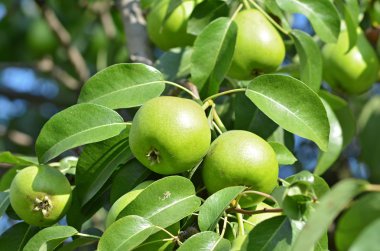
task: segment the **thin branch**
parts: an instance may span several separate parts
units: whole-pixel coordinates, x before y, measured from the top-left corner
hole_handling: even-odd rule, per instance
[[[283,212],[283,209],[279,208],[276,208],[272,209],[266,208],[259,210],[247,210],[239,208],[231,208],[227,209],[227,212],[234,212],[243,214],[247,215],[251,215],[265,213],[276,213]]]
[[[117,34],[117,30],[114,23],[111,15],[110,10],[112,3],[108,1],[103,2],[101,0],[100,2],[96,2],[92,4],[89,8],[100,17],[101,22],[107,37],[110,39],[114,39],[115,38]]]
[[[71,37],[66,29],[59,20],[54,11],[46,5],[45,1],[41,0],[35,0],[40,8],[45,19],[47,23],[51,29],[57,37],[61,44],[66,50],[69,59],[79,77],[81,82],[83,83],[89,78],[90,74],[85,61],[78,49],[72,45]]]
[[[151,65],[153,64],[153,52],[151,47],[149,41],[146,30],[146,23],[141,9],[138,0],[117,0],[117,5],[121,13],[123,22],[124,28],[127,44],[127,48],[130,54],[130,60],[134,62],[139,62]]]

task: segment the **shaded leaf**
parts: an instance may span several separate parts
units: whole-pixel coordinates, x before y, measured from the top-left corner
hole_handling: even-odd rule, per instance
[[[365,228],[354,242],[350,248],[350,251],[360,251],[364,250],[369,251],[376,251],[380,245],[379,230],[380,232],[380,219],[375,220],[377,221],[372,222],[369,226]]]
[[[318,46],[314,40],[306,33],[302,31],[298,30],[293,30],[291,33],[293,39],[297,50],[297,52],[300,58],[300,79],[309,86],[312,90],[316,92],[319,90],[322,80],[322,57],[321,52]]]
[[[198,233],[192,236],[183,243],[177,250],[180,251],[192,251],[196,250],[209,251],[229,251],[231,247],[231,245],[229,241],[219,236],[217,233],[208,231],[203,231],[205,232]]]
[[[4,214],[10,204],[9,193],[10,192],[0,192],[0,217]]]
[[[22,251],[25,245],[28,241],[34,234],[38,232],[39,229],[36,227],[34,227],[23,222],[21,222],[12,226],[5,231],[0,237],[0,247],[6,247],[6,250],[18,251]]]
[[[303,251],[315,245],[327,230],[330,225],[336,217],[348,204],[354,197],[364,191],[367,183],[361,180],[347,179],[340,182],[333,187],[330,192],[324,195],[313,213],[310,217],[305,226],[296,239],[292,250],[297,251]]]
[[[78,233],[78,232],[75,228],[68,226],[51,226],[53,227],[44,228],[31,238],[25,246],[23,251],[30,251],[43,250],[50,251],[55,249],[59,245],[66,239]]]
[[[142,105],[145,101],[161,95],[164,90],[165,86],[162,75],[159,71],[152,67],[144,64],[136,63],[123,63],[110,66],[91,77],[82,88],[78,101],[78,103],[92,103],[101,105],[113,109],[134,107]]]
[[[210,23],[197,37],[194,43],[194,49],[191,58],[191,72],[192,80],[199,90],[202,90],[208,81],[206,94],[210,95],[218,92],[220,84],[229,68],[233,56],[237,32],[237,26],[230,18],[221,17]]]
[[[251,81],[246,92],[247,97],[262,111],[275,122],[288,131],[313,141],[323,150],[327,149],[329,133],[329,124],[325,109],[318,95],[302,82],[294,78],[288,76],[268,74],[260,76]]]
[[[343,134],[341,126],[337,118],[328,103],[322,100],[326,110],[330,126],[330,130],[328,147],[326,152],[320,152],[318,159],[317,165],[315,168],[314,173],[317,175],[321,175],[331,167],[333,163],[337,160],[341,153],[343,149]]]
[[[217,0],[206,0],[197,5],[194,9],[189,19],[187,28],[187,32],[194,35],[199,35],[201,32],[210,22],[219,17],[228,16],[229,12],[228,6],[225,1]]]
[[[265,250],[270,251],[274,250],[283,251],[290,250],[291,245],[292,241],[292,230],[290,222],[288,218],[284,216],[277,216],[266,220],[257,225],[252,231],[250,231],[241,248],[242,251],[259,250]]]
[[[330,0],[317,0],[319,1],[311,0],[276,0],[279,6],[284,10],[291,13],[300,13],[306,16],[310,21],[315,31],[322,40],[327,43],[332,43],[336,42],[339,35],[340,29],[340,18],[336,8]]]
[[[225,210],[229,205],[246,187],[240,186],[236,186],[234,187],[228,187],[220,190],[208,197],[199,210],[198,221],[198,225],[201,231],[214,230],[214,229]]]
[[[79,146],[104,140],[120,134],[127,126],[120,115],[114,111],[105,107],[93,104],[79,104],[68,108],[54,115],[43,127],[36,141],[36,151],[38,158],[41,163],[45,163],[67,150]]]
[[[189,180],[183,177],[177,176],[168,176],[153,183],[146,188],[120,213],[118,218],[128,215],[138,215],[150,221],[155,225],[165,228],[173,224],[197,210],[200,204],[200,198],[195,195],[195,189],[193,183]],[[149,201],[149,206],[146,205],[147,201]]]
[[[150,235],[154,233],[155,226],[147,220],[141,217],[135,215],[131,215],[122,218],[110,226],[104,233],[100,239],[98,247],[98,251],[107,251],[111,250],[116,251],[127,250],[131,250],[136,247],[149,237]]]

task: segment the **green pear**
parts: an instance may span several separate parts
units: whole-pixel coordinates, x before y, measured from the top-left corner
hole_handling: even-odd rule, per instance
[[[283,62],[285,55],[285,48],[283,40],[279,33],[265,17],[262,13],[255,9],[249,9],[238,13],[235,19],[238,28],[236,44],[231,66],[227,75],[232,78],[240,80],[250,80],[260,73],[265,73],[272,72],[277,69],[279,65]]]
[[[349,44],[348,31],[343,31],[339,36],[337,43],[333,44],[327,44],[323,47],[322,52],[324,67],[323,75],[327,83],[334,88],[342,90],[350,94],[360,94],[368,90],[374,83],[376,81],[379,68],[379,62],[375,51],[366,38],[361,30],[359,30],[356,45],[348,52]]]

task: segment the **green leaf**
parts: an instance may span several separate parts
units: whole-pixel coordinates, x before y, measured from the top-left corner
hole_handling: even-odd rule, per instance
[[[8,207],[10,203],[9,196],[9,192],[0,192],[0,217],[4,214]]]
[[[264,6],[266,12],[268,12],[278,17],[281,21],[281,25],[285,30],[289,31],[291,30],[291,26],[290,26],[285,13],[282,11],[275,0],[262,0],[257,2]]]
[[[340,29],[340,18],[337,10],[330,0],[317,0],[319,1],[311,0],[276,0],[279,6],[284,10],[291,13],[300,13],[306,16],[310,21],[314,29],[317,34],[324,42],[328,43],[332,43],[336,42],[339,35]]]
[[[338,120],[342,130],[343,134],[343,149],[351,142],[353,138],[356,134],[356,120],[348,104],[345,100],[326,91],[320,90],[319,94],[330,106],[333,110]]]
[[[6,247],[6,250],[18,251],[22,251],[26,243],[34,234],[38,232],[39,229],[36,227],[34,227],[23,222],[21,222],[12,226],[5,231],[0,237],[0,247]]]
[[[269,74],[260,76],[251,81],[246,92],[247,97],[263,112],[276,123],[286,130],[295,134],[313,141],[323,150],[327,149],[329,134],[329,124],[325,109],[318,95],[302,82],[292,77],[280,75]]]
[[[358,27],[359,29],[359,17],[360,13],[359,4],[357,0],[347,0],[345,1],[341,0],[337,0],[336,3],[343,13],[345,23],[348,34],[349,46],[347,50],[347,52],[351,50],[356,44],[358,35],[357,32]]]
[[[194,35],[199,35],[205,27],[215,19],[224,16],[228,16],[229,12],[228,5],[224,1],[218,0],[206,0],[197,5],[196,6],[190,16],[187,27],[187,32]]]
[[[26,166],[35,165],[39,162],[33,157],[29,157],[25,156],[15,155],[8,151],[4,152],[1,152],[0,155],[0,163],[4,163],[12,165],[21,166]]]
[[[320,198],[330,190],[328,185],[324,179],[309,172],[309,171],[304,170],[300,172],[287,178],[285,180],[291,184],[291,183],[299,181],[304,181],[309,182],[318,200]]]
[[[84,149],[78,161],[76,176],[76,193],[78,193],[82,206],[92,199],[95,194],[101,189],[115,171],[133,157],[129,147],[129,127],[124,132],[117,136],[107,140],[88,145]]]
[[[367,182],[361,180],[345,179],[334,186],[329,193],[325,194],[320,201],[315,211],[311,215],[304,228],[297,237],[294,244],[292,251],[303,251],[314,246],[327,230],[330,225],[336,217],[349,203],[353,198],[365,190]]]
[[[364,250],[369,251],[377,251],[380,244],[379,232],[380,230],[380,219],[375,220],[377,221],[372,222],[369,226],[365,228],[354,242],[350,248],[349,250],[352,251],[360,251]]]
[[[320,88],[322,80],[322,59],[321,52],[318,46],[314,40],[306,33],[302,31],[298,30],[292,30],[291,34],[295,44],[297,52],[300,58],[300,79],[310,87],[313,91],[317,92]]]
[[[205,232],[198,233],[192,236],[183,243],[177,250],[178,251],[192,251],[196,250],[209,251],[229,251],[231,247],[231,245],[229,241],[219,236],[217,233],[208,231],[203,231]]]
[[[321,175],[331,167],[333,163],[337,160],[341,153],[343,149],[343,134],[341,126],[334,112],[331,108],[328,103],[322,100],[326,110],[330,126],[330,130],[328,147],[326,152],[320,152],[318,159],[317,165],[315,168],[314,173],[317,175]]]
[[[17,173],[18,170],[22,168],[16,166],[16,167],[11,168],[6,171],[0,178],[0,191],[4,191],[10,188],[11,182],[12,184],[13,179]]]
[[[75,228],[68,226],[51,226],[53,227],[44,228],[31,238],[25,246],[23,251],[32,251],[41,250],[49,251],[53,250],[65,240],[70,237],[78,233],[78,232]]]
[[[194,43],[194,50],[191,57],[191,72],[192,80],[199,90],[202,90],[208,81],[206,94],[210,95],[218,92],[220,84],[229,68],[233,56],[237,32],[237,26],[230,18],[221,17],[210,23],[197,37]]]
[[[67,150],[79,146],[104,140],[120,134],[127,126],[120,115],[114,111],[105,107],[93,104],[79,104],[68,108],[54,115],[43,127],[36,141],[36,151],[38,158],[41,163],[45,163]]]
[[[275,151],[278,162],[281,165],[289,165],[294,164],[297,160],[296,158],[288,148],[282,144],[277,142],[267,142],[270,144],[274,151]]]
[[[246,130],[252,132],[265,139],[269,137],[279,126],[275,123],[254,105],[252,103],[244,93],[238,93],[235,97],[233,106],[235,114],[234,129],[242,130]]]
[[[112,204],[119,198],[131,190],[147,178],[152,172],[135,159],[133,159],[120,168],[115,175],[112,182],[110,197],[110,203]]]
[[[247,238],[245,239],[241,248],[241,251],[259,250],[266,251],[276,251],[274,250],[283,251],[290,250],[291,245],[292,241],[292,230],[290,222],[288,218],[284,216],[278,216],[266,220],[258,224],[253,230],[249,232]]]
[[[141,183],[134,188],[130,191],[119,198],[116,202],[112,204],[112,206],[109,211],[107,217],[106,216],[105,227],[108,228],[117,218],[117,217],[122,210],[132,201],[148,186],[153,182],[149,180]]]
[[[123,63],[110,66],[91,77],[82,88],[78,101],[78,103],[92,103],[102,105],[112,109],[134,107],[142,105],[145,101],[161,95],[164,90],[165,86],[162,75],[159,71],[152,67],[144,64],[134,63]]]
[[[361,148],[360,159],[365,162],[368,166],[370,171],[370,175],[369,180],[373,182],[379,182],[380,178],[380,153],[380,142],[374,138],[374,135],[377,135],[380,127],[380,96],[374,96],[366,103],[362,110],[357,123],[359,134],[358,136]]]
[[[195,196],[195,189],[193,183],[188,179],[178,176],[168,176],[153,183],[146,188],[119,214],[119,218],[128,215],[138,215],[150,221],[155,225],[165,228],[173,224],[197,210],[201,202],[199,197]],[[146,205],[148,201],[150,205]]]
[[[353,203],[351,207],[340,217],[336,228],[335,237],[335,244],[339,250],[348,250],[352,244],[356,241],[359,236],[362,235],[362,231],[373,222],[380,220],[380,193],[372,193],[363,196]]]
[[[98,251],[109,251],[111,250],[116,251],[127,250],[131,250],[136,247],[149,237],[150,235],[154,233],[155,227],[152,223],[145,219],[141,217],[135,215],[131,215],[122,218],[113,224],[105,231],[103,235],[100,239],[98,247]]]
[[[75,251],[82,250],[81,248],[85,247],[86,246],[93,245],[100,239],[93,236],[78,236],[70,242],[57,249],[57,251]]]
[[[211,230],[212,232],[223,214],[225,210],[229,205],[245,188],[244,186],[235,186],[233,187],[228,187],[220,190],[208,197],[199,210],[198,221],[198,225],[201,231]]]
[[[161,230],[154,234],[153,234],[135,249],[132,250],[137,251],[153,251],[157,250],[162,251],[171,251],[173,250],[176,243],[171,240],[170,237],[167,232]],[[180,222],[178,222],[166,228],[167,231],[170,232],[173,236],[177,236],[180,231]]]

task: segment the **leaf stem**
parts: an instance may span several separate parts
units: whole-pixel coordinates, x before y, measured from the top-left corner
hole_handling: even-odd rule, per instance
[[[216,99],[217,98],[221,96],[233,93],[243,92],[246,91],[246,88],[237,88],[239,89],[234,89],[218,93],[211,96],[210,96],[203,101],[203,103],[205,103],[209,101],[210,100]]]
[[[224,235],[226,230],[227,225],[228,217],[226,213],[224,213],[224,218],[222,231],[220,235],[220,236],[222,239]]]
[[[238,13],[239,13],[243,6],[243,4],[239,4],[239,5],[232,15],[230,21],[231,19],[231,23],[235,18]]]
[[[373,184],[369,184],[367,185],[366,186],[366,191],[371,192],[380,192],[380,185]]]
[[[100,237],[95,235],[91,235],[82,233],[78,233],[75,235],[82,237],[91,238],[96,239],[100,239]]]
[[[235,210],[238,224],[238,236],[240,236],[245,235],[244,224],[243,220],[243,216],[241,212],[236,211]],[[239,204],[237,204],[235,209],[241,209]]]
[[[213,119],[216,124],[220,129],[222,132],[222,133],[227,131],[227,130],[220,118],[216,111],[215,104],[214,104],[211,109],[212,109],[212,113]]]
[[[280,31],[286,35],[289,35],[289,31],[286,30],[281,26],[261,8],[254,0],[248,0],[251,4],[261,12],[268,20],[269,21]]]
[[[186,92],[194,98],[194,100],[200,100],[200,98],[198,96],[188,89],[181,85],[170,81],[162,80],[164,81],[154,81],[157,82],[163,82],[170,85],[174,86]]]
[[[164,228],[163,228],[159,226],[155,225],[154,227],[155,227],[161,230],[166,233],[172,238],[177,241],[177,242],[180,246],[182,243],[177,236],[174,235]]]
[[[251,9],[251,7],[248,2],[247,0],[243,0],[241,1],[243,4],[245,9]]]
[[[278,204],[277,200],[272,196],[269,194],[258,191],[251,190],[247,190],[247,191],[242,192],[242,194],[256,194],[262,196],[271,200]]]

